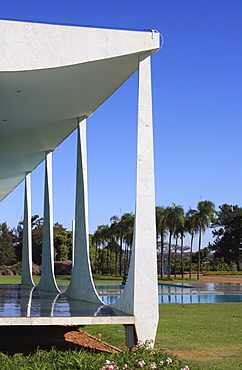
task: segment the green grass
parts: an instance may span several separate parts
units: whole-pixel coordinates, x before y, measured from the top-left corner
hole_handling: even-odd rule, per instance
[[[123,281],[123,277],[118,275],[118,276],[103,275],[95,274],[94,273],[93,278],[95,283],[120,283]],[[7,276],[1,275],[0,278],[0,284],[20,284],[21,282],[21,276]],[[178,282],[188,282],[190,281],[195,282],[198,280],[194,279],[184,278],[185,279],[178,278],[164,279],[160,279],[159,277],[158,281],[161,282],[173,282],[171,281]],[[71,276],[69,275],[57,275],[56,278],[58,284],[67,284],[70,282]],[[33,276],[33,279],[36,284],[39,282],[40,278],[39,274],[38,276]]]
[[[21,276],[10,276],[6,275],[6,276],[1,275],[0,278],[0,284],[20,284],[21,282]]]
[[[159,283],[176,282],[197,282],[197,279],[193,278],[188,278],[186,277],[182,279],[183,278],[178,277],[174,277],[172,276],[171,278],[165,277],[162,279],[159,277],[158,276],[158,281]]]
[[[105,276],[94,274],[93,277],[95,283],[121,283],[123,279],[123,278],[119,276],[115,276],[103,275]],[[21,282],[21,276],[5,276],[1,275],[0,278],[0,284],[20,284]],[[56,275],[56,280],[58,284],[67,284],[70,282],[71,276],[69,275]],[[40,279],[40,278],[39,274],[38,276],[33,276],[34,283],[38,283]]]
[[[242,303],[225,303],[223,304],[169,304],[159,305],[160,317],[157,333],[155,348],[169,348],[170,353],[177,355],[185,361],[193,369],[224,370],[230,369],[235,370],[242,370]],[[83,330],[95,336],[100,338],[109,343],[120,348],[124,348],[125,335],[124,328],[120,325],[99,326],[86,326]]]
[[[242,369],[242,304],[238,303],[227,303],[223,304],[203,304],[171,305],[160,305],[160,317],[157,335],[157,341],[159,345],[171,348],[174,352],[184,356],[189,352],[189,358],[195,359],[199,359],[202,364],[215,369]],[[226,355],[226,353],[234,353],[234,355]]]
[[[95,283],[121,283],[123,280],[123,276],[118,275],[118,276],[109,275],[105,275],[93,274],[93,278]]]

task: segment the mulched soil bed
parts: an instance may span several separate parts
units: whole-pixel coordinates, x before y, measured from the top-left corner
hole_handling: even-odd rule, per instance
[[[222,276],[212,275],[200,275],[200,279],[199,279],[202,283],[202,281],[207,282],[219,282],[234,283],[238,283],[242,284],[242,276],[240,277],[226,276],[227,275]],[[196,275],[192,275],[192,278],[196,279]],[[186,278],[190,277],[188,275],[184,275],[185,279]],[[177,274],[177,278],[181,278],[181,276]],[[185,280],[184,282],[186,282]]]
[[[25,355],[32,353],[38,349],[49,350],[54,347],[58,350],[64,350],[75,349],[79,350],[84,349],[93,352],[100,352],[117,353],[122,351],[117,348],[112,346],[82,331],[72,327],[64,326],[2,326],[0,329],[1,333],[0,338],[0,351],[9,355],[13,355],[16,353],[22,353]]]
[[[242,277],[222,276],[211,275],[209,276],[201,276],[200,279],[201,281],[210,282],[214,281],[217,282],[236,283],[238,283],[242,284]]]

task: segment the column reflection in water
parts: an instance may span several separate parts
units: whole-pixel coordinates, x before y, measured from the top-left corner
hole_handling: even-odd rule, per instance
[[[38,290],[40,302],[40,316],[43,317],[53,317],[54,307],[55,304],[60,294],[60,293],[49,292],[47,291]]]
[[[75,300],[69,297],[66,297],[69,305],[70,311],[70,315],[73,316],[115,316],[117,315],[116,310],[108,306],[94,303],[77,300]]]
[[[31,313],[32,297],[33,292],[35,288],[35,287],[30,286],[26,285],[21,285],[21,292],[20,307],[21,317],[30,317]]]
[[[53,317],[82,316],[123,316],[124,313],[105,304],[100,304],[77,300],[71,298],[66,296],[65,293],[57,293],[40,290],[36,287],[32,287],[28,285],[12,284],[1,284],[0,289],[0,317]]]

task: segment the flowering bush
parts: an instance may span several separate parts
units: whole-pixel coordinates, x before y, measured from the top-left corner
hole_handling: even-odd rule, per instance
[[[100,370],[185,370],[189,370],[189,367],[174,357],[170,358],[167,354],[158,350],[146,350],[136,349],[133,351],[126,351],[115,354],[115,353],[107,355],[106,353],[101,353],[91,354],[85,351],[68,351],[60,352],[54,349],[50,351],[39,350],[35,353],[27,356],[19,353],[11,357],[0,352],[0,369],[3,370],[15,369],[13,370],[34,369],[56,370],[77,369]]]
[[[139,360],[141,361],[136,360],[137,364],[137,366],[141,368],[145,366],[145,362],[143,360]]]
[[[150,352],[143,349],[145,347],[141,346],[141,347],[132,352],[129,352],[130,356],[129,355],[129,360],[124,365],[118,366],[118,361],[116,362],[108,360],[104,361],[104,366],[99,370],[120,370],[118,369],[127,370],[135,370],[141,368],[144,370],[166,370],[170,369],[177,370],[190,370],[187,365],[180,367],[181,366],[178,360],[174,359],[173,361],[170,357],[165,358],[164,360],[160,360],[161,354],[160,352],[155,350]],[[134,359],[134,355],[139,356],[138,359]],[[143,358],[145,359],[141,359],[141,355]]]
[[[138,340],[138,345],[137,343],[136,348],[143,349],[143,350],[147,349],[151,349],[149,348],[153,347],[154,343],[154,340],[150,339],[149,341],[148,338],[145,342],[139,341]]]

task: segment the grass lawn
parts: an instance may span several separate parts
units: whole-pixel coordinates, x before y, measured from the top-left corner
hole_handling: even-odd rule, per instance
[[[160,315],[155,348],[160,349],[168,348],[171,353],[177,355],[185,361],[192,369],[227,370],[227,369],[238,370],[242,369],[242,303],[225,303],[223,304],[169,304],[159,305]],[[125,335],[124,328],[120,325],[115,325],[103,326],[86,326],[83,330],[111,344],[120,348],[124,348]]]
[[[102,275],[94,274],[93,277],[95,283],[120,283],[124,280],[122,276],[118,276]],[[0,278],[0,284],[20,284],[21,282],[21,276],[9,276],[1,275]],[[67,284],[70,282],[71,276],[69,275],[56,275],[56,280],[58,284]],[[178,282],[188,282],[190,281],[195,282],[198,280],[194,279],[190,279],[186,278],[187,279],[172,278],[172,280],[166,280],[168,279],[161,280],[159,277],[158,281],[161,282],[173,282],[171,281]],[[36,284],[40,281],[40,276],[33,276],[33,279]]]
[[[95,283],[121,283],[123,279],[123,277],[117,276],[108,276],[110,275],[105,276],[94,274],[93,276]],[[21,282],[21,276],[2,276],[4,275],[0,276],[0,284],[20,284]],[[71,281],[71,276],[69,275],[56,275],[56,280],[58,284],[67,284]],[[40,278],[39,274],[38,276],[33,276],[34,283],[38,283],[40,279]]]

